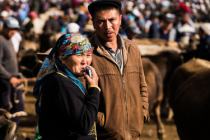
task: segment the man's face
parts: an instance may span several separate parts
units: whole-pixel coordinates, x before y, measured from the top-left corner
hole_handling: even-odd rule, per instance
[[[93,20],[93,25],[99,38],[105,42],[111,42],[115,40],[116,40],[119,29],[121,24],[121,20],[122,16],[117,9],[113,8],[111,9],[99,10],[96,14]]]

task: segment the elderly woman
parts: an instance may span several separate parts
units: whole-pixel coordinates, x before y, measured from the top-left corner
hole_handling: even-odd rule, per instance
[[[94,69],[90,66],[92,59],[92,48],[89,42],[86,38],[81,35],[77,34],[64,34],[59,38],[55,47],[51,51],[48,56],[43,63],[38,76],[39,77],[37,81],[34,89],[34,93],[38,98],[36,106],[38,117],[38,122],[39,134],[42,140],[93,140],[95,137],[92,132],[93,125],[97,115],[99,100],[99,94],[100,90],[98,87],[98,77]],[[86,79],[87,87],[78,79],[83,77]],[[91,70],[93,76],[90,76],[85,72],[87,67]]]

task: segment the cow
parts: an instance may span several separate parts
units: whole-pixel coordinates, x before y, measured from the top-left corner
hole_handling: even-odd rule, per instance
[[[35,51],[31,49],[27,50],[25,50],[21,52],[21,55],[19,55],[19,68],[20,72],[24,75],[24,77],[30,78],[32,77],[36,77],[42,62],[38,59],[36,52],[37,51]]]
[[[42,64],[42,61],[39,60],[37,54],[35,53],[37,52],[32,49],[27,49],[25,50],[21,50],[19,54],[19,59],[18,63],[19,65],[19,69],[20,75],[22,79],[22,85],[17,88],[25,93],[32,93],[32,91],[34,84],[35,83],[38,72]]]
[[[139,43],[144,43],[146,44],[139,44],[138,47],[140,49],[141,53],[144,58],[149,58],[158,68],[162,77],[163,81],[163,92],[164,94],[162,103],[161,108],[161,115],[164,119],[165,117],[167,121],[172,121],[173,114],[168,102],[168,94],[166,89],[167,89],[170,78],[176,68],[183,63],[183,59],[181,50],[176,47],[170,47],[162,46],[165,44],[159,44],[163,42],[157,42],[159,41],[152,40],[152,42],[148,42],[151,40],[147,40],[147,42],[144,41],[146,40],[140,40],[141,42]],[[154,41],[155,41],[156,44],[153,44]],[[137,44],[139,42],[138,40]]]
[[[144,68],[145,78],[148,86],[149,100],[149,111],[152,117],[153,115],[157,126],[157,135],[160,140],[164,139],[165,137],[165,131],[163,123],[161,119],[161,117],[160,108],[163,97],[163,85],[162,78],[160,72],[154,63],[147,58],[142,58],[142,63]]]
[[[169,50],[165,50],[163,51],[156,53],[158,54],[150,55],[144,55],[144,57],[146,57],[150,59],[157,67],[159,70],[163,80],[163,100],[161,106],[161,116],[167,120],[165,121],[171,121],[173,116],[173,114],[170,108],[168,100],[168,93],[167,88],[168,90],[168,84],[170,80],[172,75],[173,75],[174,71],[177,67],[183,63],[182,57],[181,54],[175,51]]]
[[[177,68],[174,73],[169,84],[169,88],[168,89],[170,94],[169,101],[174,113],[174,118],[177,129],[178,134],[181,140],[197,140],[199,139],[204,140],[210,139],[210,134],[209,136],[210,128],[210,85],[209,87],[210,79],[210,62],[205,60],[199,59],[191,59]]]

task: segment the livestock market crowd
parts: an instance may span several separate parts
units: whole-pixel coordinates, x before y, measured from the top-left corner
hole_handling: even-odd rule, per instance
[[[91,16],[88,11],[88,4],[95,0],[0,0],[0,28],[1,36],[3,36],[6,29],[5,26],[15,28],[15,32],[11,31],[12,36],[9,39],[10,45],[14,46],[15,56],[11,56],[12,59],[10,60],[8,65],[14,66],[17,62],[17,69],[15,71],[12,67],[8,68],[15,73],[18,73],[18,78],[13,80],[14,86],[19,88],[16,92],[18,96],[15,93],[12,98],[7,97],[0,99],[0,102],[9,102],[5,106],[0,104],[0,108],[5,107],[5,109],[15,114],[22,116],[26,115],[24,103],[24,95],[26,88],[22,88],[21,86],[29,86],[29,83],[35,80],[43,59],[47,51],[54,46],[57,39],[62,35],[66,33],[79,33],[90,38],[94,30],[91,22]],[[210,10],[210,0],[117,0],[122,2],[123,7],[122,28],[120,29],[120,33],[124,38],[133,39],[141,43],[138,45],[144,44],[145,39],[153,45],[158,45],[153,42],[164,42],[164,46],[167,48],[173,46],[175,46],[187,60],[191,58],[199,58],[207,60],[210,60],[210,18],[209,14]],[[2,65],[8,60],[3,57],[0,47],[0,72],[4,71]],[[0,44],[4,44],[4,40],[3,42],[0,36]],[[14,121],[18,124],[19,120],[14,118]],[[17,79],[21,77],[21,81]],[[31,92],[30,88],[27,92]],[[0,74],[0,81],[1,79],[1,72]]]

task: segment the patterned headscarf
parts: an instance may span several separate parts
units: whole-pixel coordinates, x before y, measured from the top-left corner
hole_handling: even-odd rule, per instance
[[[55,57],[65,58],[69,56],[70,55],[77,54],[81,54],[85,52],[93,50],[92,49],[91,45],[88,40],[88,39],[83,36],[79,34],[65,34],[59,38],[55,47],[51,52],[49,55],[50,57],[54,55],[55,53]]]
[[[56,71],[59,72],[60,72],[72,80],[75,85],[79,87],[84,94],[85,94],[86,91],[80,80],[76,77],[75,76],[65,65],[61,63],[61,59],[64,59],[71,55],[80,54],[82,54],[89,51],[92,51],[92,48],[90,43],[88,39],[85,37],[79,34],[65,34],[61,36],[56,43],[55,47],[51,50],[48,56],[44,61],[42,65],[38,74],[38,77],[36,85],[39,88],[41,85],[41,79],[47,75]],[[35,92],[36,95],[34,96],[39,96],[39,92],[37,93]]]

